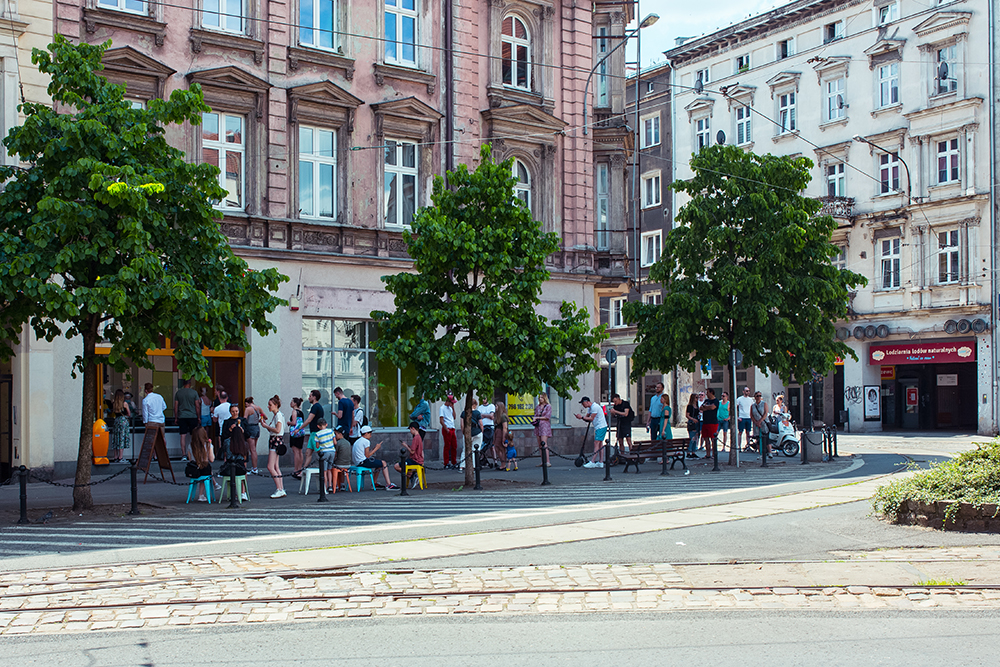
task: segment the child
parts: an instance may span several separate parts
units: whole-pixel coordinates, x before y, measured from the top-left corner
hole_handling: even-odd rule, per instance
[[[319,429],[315,435],[315,441],[317,452],[317,456],[322,460],[324,467],[324,482],[328,493],[333,493],[333,470],[332,470],[336,455],[336,441],[333,429],[330,429],[325,419],[320,419],[316,422]]]
[[[505,440],[506,454],[507,462],[506,471],[514,471],[518,470],[517,461],[517,451],[514,445],[512,436],[509,432]]]

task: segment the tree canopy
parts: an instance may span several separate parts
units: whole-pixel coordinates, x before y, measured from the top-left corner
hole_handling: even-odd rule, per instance
[[[537,393],[546,384],[564,397],[578,388],[578,377],[599,368],[595,358],[605,334],[602,327],[591,329],[589,311],[564,301],[560,307],[561,318],[551,321],[536,312],[543,284],[550,276],[545,259],[559,249],[559,236],[542,230],[525,204],[515,197],[510,159],[499,164],[492,159],[490,145],[483,145],[480,165],[472,172],[465,164],[447,175],[449,188],[441,177],[435,178],[431,206],[420,210],[405,236],[415,270],[381,278],[394,296],[395,312],[374,311],[371,316],[380,322],[380,336],[374,345],[379,357],[401,367],[411,365],[417,369],[417,391],[432,399],[450,392],[466,395],[466,410],[470,410],[474,390],[491,397],[494,389],[515,393]],[[471,456],[471,437],[466,419],[466,456]],[[472,466],[466,466],[466,481],[471,484]]]
[[[633,378],[653,369],[667,370],[678,366],[692,372],[701,361],[729,359],[730,350],[740,350],[745,366],[754,366],[787,380],[829,372],[837,357],[855,356],[847,344],[835,339],[834,322],[847,316],[848,290],[867,282],[861,275],[835,267],[831,262],[839,250],[829,241],[836,226],[831,216],[820,215],[821,202],[802,194],[810,179],[811,160],[801,157],[757,155],[732,146],[714,146],[703,149],[690,159],[694,177],[671,184],[673,189],[690,197],[676,217],[677,226],[668,233],[660,260],[650,269],[650,280],[663,284],[663,305],[629,302],[624,309],[624,317],[637,325],[637,344],[633,359]]]
[[[125,86],[112,84],[99,74],[103,53],[110,45],[73,44],[58,34],[48,51],[34,50],[31,61],[52,78],[47,91],[58,109],[40,104],[23,103],[24,125],[13,128],[3,142],[10,154],[18,156],[27,167],[0,166],[5,186],[0,198],[0,302],[5,307],[0,322],[0,356],[10,357],[26,323],[43,339],[82,337],[83,348],[74,365],[84,378],[77,484],[89,481],[98,360],[123,372],[130,362],[151,368],[146,350],[157,347],[161,334],[174,340],[176,362],[183,375],[209,381],[203,348],[248,347],[247,326],[263,335],[274,329],[266,316],[283,302],[272,293],[285,278],[273,269],[254,271],[232,251],[219,225],[220,213],[212,205],[225,197],[217,165],[188,163],[183,152],[167,144],[163,126],[187,122],[198,126],[207,107],[198,86],[173,92],[168,100],[151,99],[145,108],[134,108],[125,98]],[[74,489],[74,509],[92,506],[89,488]],[[111,351],[99,359],[94,351],[98,340]]]

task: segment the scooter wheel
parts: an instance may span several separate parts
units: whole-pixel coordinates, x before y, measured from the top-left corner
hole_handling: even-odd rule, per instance
[[[786,442],[783,447],[783,452],[785,456],[790,458],[794,457],[799,454],[800,449],[800,445],[796,442]]]

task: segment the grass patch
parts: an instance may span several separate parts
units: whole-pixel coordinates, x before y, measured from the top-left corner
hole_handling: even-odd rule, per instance
[[[967,582],[962,580],[955,580],[951,579],[939,580],[930,579],[916,582],[915,586],[926,587],[938,587],[959,586],[963,586],[967,584]]]
[[[960,502],[980,506],[988,504],[1000,504],[1000,437],[988,443],[977,443],[977,449],[961,453],[955,459],[933,464],[928,468],[906,478],[893,481],[877,490],[872,499],[873,512],[877,515],[895,522],[905,510],[905,503],[909,500],[927,503],[942,501],[949,501],[953,503],[946,512],[946,518],[953,519],[958,511]]]

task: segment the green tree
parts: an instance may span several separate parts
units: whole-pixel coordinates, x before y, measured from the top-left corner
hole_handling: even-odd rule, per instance
[[[514,196],[511,160],[499,164],[493,161],[489,145],[483,145],[480,165],[471,173],[465,164],[448,174],[449,189],[441,177],[435,178],[431,206],[421,210],[413,221],[412,232],[405,234],[415,271],[381,278],[394,296],[395,312],[374,311],[371,316],[380,322],[380,334],[375,346],[378,357],[399,367],[414,366],[417,370],[417,391],[434,400],[450,391],[465,396],[465,411],[470,415],[474,389],[490,397],[495,389],[516,393],[539,392],[546,383],[564,397],[578,388],[578,376],[597,369],[596,355],[605,336],[603,328],[591,329],[589,312],[568,302],[561,303],[561,319],[550,322],[535,312],[543,283],[550,277],[544,260],[560,248],[557,234],[543,232],[524,204]],[[471,430],[468,418],[464,424],[466,460],[471,460]],[[474,468],[467,464],[465,483],[472,484]]]
[[[839,250],[829,242],[836,225],[830,216],[818,215],[822,203],[802,194],[809,181],[812,162],[806,158],[753,154],[731,146],[715,146],[701,150],[690,162],[695,175],[690,180],[675,182],[671,188],[690,197],[677,216],[678,225],[667,236],[660,261],[650,269],[650,280],[663,284],[662,306],[629,302],[624,309],[624,317],[637,325],[637,344],[633,359],[633,379],[650,370],[681,367],[692,373],[700,362],[712,359],[729,359],[730,378],[735,374],[730,351],[741,350],[744,362],[785,379],[811,377],[811,372],[827,373],[838,357],[855,356],[847,345],[835,339],[834,322],[847,316],[848,290],[867,282],[861,275],[834,267],[830,262]],[[735,465],[736,449],[730,448],[730,465]]]
[[[3,140],[7,150],[29,166],[0,168],[5,187],[0,197],[0,302],[5,305],[0,328],[0,355],[10,357],[26,322],[44,339],[82,337],[82,350],[73,367],[84,376],[76,483],[85,485],[91,478],[93,416],[98,401],[95,347],[100,337],[111,353],[99,360],[123,372],[129,361],[151,368],[146,351],[157,346],[160,334],[168,334],[175,342],[177,366],[184,375],[209,380],[203,348],[247,347],[246,327],[251,326],[263,336],[274,328],[266,316],[283,302],[272,294],[285,278],[275,270],[253,271],[231,251],[212,204],[226,196],[216,165],[187,163],[184,154],[166,143],[163,126],[186,122],[197,126],[207,108],[199,88],[173,92],[169,100],[150,100],[147,109],[133,109],[124,98],[125,88],[100,77],[102,56],[108,45],[73,44],[58,35],[47,51],[33,50],[32,61],[52,79],[47,91],[63,113],[41,104],[22,104],[25,121]],[[74,488],[74,509],[89,509],[93,503],[89,487]]]

